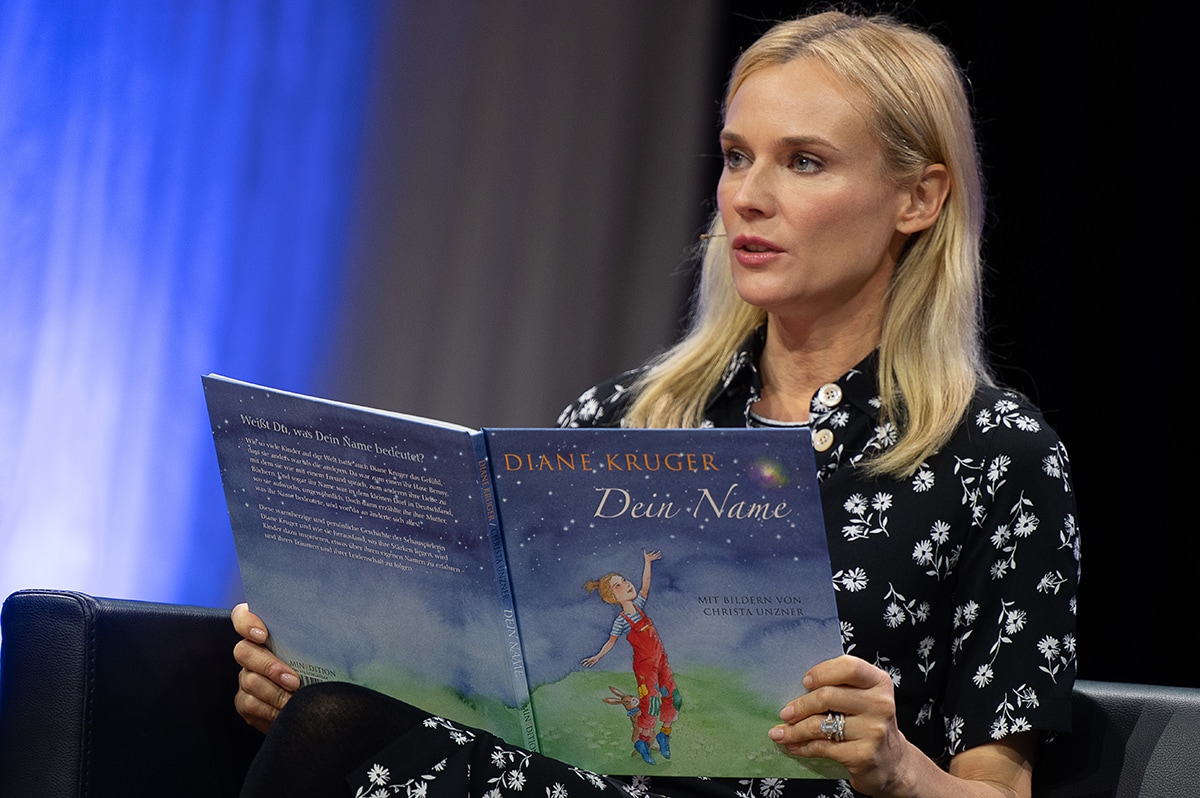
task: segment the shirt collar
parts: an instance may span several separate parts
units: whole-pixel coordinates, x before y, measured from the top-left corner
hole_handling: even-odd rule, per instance
[[[751,406],[761,397],[762,383],[758,365],[766,340],[765,322],[748,335],[731,358],[723,374],[718,387],[709,398],[705,410],[705,418],[715,426],[739,426],[748,423]],[[878,363],[878,348],[834,382],[842,389],[843,400],[877,420],[880,406],[877,383]],[[814,425],[822,420],[814,413]]]

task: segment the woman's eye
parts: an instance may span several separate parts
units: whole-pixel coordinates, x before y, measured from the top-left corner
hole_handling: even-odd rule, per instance
[[[744,154],[737,150],[725,150],[723,154],[724,161],[726,168],[731,169],[739,168],[747,164],[748,160]]]
[[[806,155],[798,154],[793,156],[791,168],[798,172],[807,173],[818,172],[821,168],[821,164],[813,158]]]

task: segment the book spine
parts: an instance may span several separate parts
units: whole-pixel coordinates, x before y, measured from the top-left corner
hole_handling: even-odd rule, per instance
[[[537,732],[531,705],[530,691],[508,565],[485,435],[482,430],[471,434],[491,550],[493,568],[500,601],[502,627],[507,648],[514,697],[519,711],[525,749],[539,751]]]

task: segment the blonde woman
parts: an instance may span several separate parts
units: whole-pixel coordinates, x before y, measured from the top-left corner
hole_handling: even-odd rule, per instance
[[[812,430],[845,655],[822,663],[796,663],[808,692],[791,701],[765,735],[796,755],[837,759],[851,774],[849,785],[815,781],[639,780],[637,792],[670,795],[834,796],[1029,796],[1036,750],[1044,734],[1066,730],[1075,669],[1074,604],[1078,578],[1078,536],[1066,451],[1035,408],[990,380],[979,345],[982,194],[972,123],[960,73],[945,49],[931,36],[888,19],[824,13],[777,25],[747,50],[732,70],[719,140],[724,159],[690,332],[650,365],[592,389],[564,412],[559,424],[687,427],[804,425]],[[265,727],[291,695],[286,667],[266,653],[262,623],[240,607],[234,623],[246,638],[237,655],[245,670],[237,706],[249,721]],[[429,793],[457,788],[513,794],[485,757],[433,772],[394,745],[370,760],[349,783],[370,786],[370,765],[387,769],[390,785],[421,776]],[[560,763],[533,755],[520,787],[608,795]],[[291,701],[282,716],[290,728],[316,713]],[[311,702],[345,705],[317,693]],[[412,727],[410,718],[382,736]],[[404,751],[418,744],[408,731]]]

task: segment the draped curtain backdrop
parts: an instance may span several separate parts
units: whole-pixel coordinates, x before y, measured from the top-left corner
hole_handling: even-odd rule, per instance
[[[375,114],[368,132],[357,230],[348,259],[354,266],[332,374],[339,394],[351,401],[439,417],[475,426],[549,425],[568,400],[601,378],[636,365],[674,338],[681,308],[692,288],[688,257],[708,214],[718,156],[714,82],[718,5],[688,3],[565,3],[544,0],[518,3],[472,2],[408,7],[389,40]]]
[[[704,219],[715,160],[715,7],[695,3],[413,2],[315,0],[151,2],[6,0],[0,11],[0,596],[25,587],[69,588],[128,598],[228,606],[240,589],[199,378],[208,372],[478,425],[549,424],[562,404],[600,377],[636,364],[673,338],[691,277],[680,266]]]

